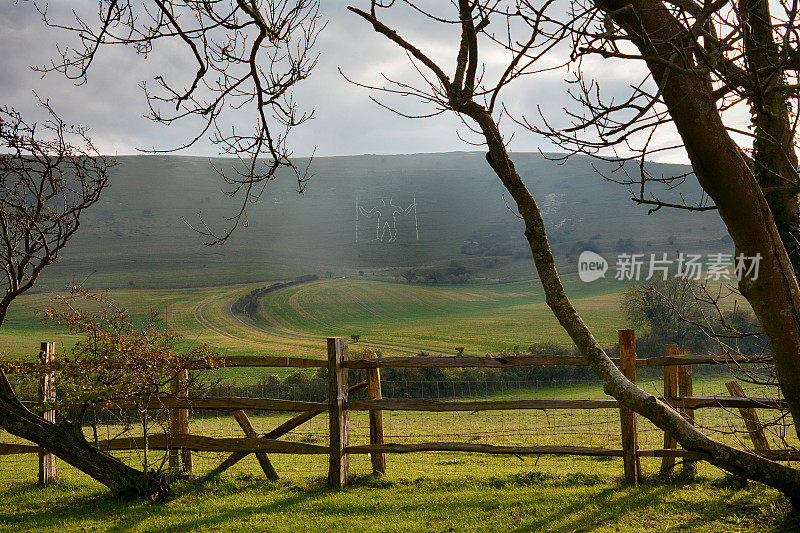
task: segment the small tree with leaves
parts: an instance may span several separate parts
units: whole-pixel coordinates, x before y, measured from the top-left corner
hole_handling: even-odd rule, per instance
[[[204,380],[204,371],[216,367],[215,353],[205,343],[180,352],[179,346],[181,338],[164,325],[154,312],[139,326],[132,320],[128,311],[120,307],[106,294],[95,294],[73,286],[68,295],[57,299],[57,305],[43,311],[43,321],[68,327],[71,333],[84,337],[72,347],[71,355],[56,363],[55,383],[63,395],[62,403],[67,406],[88,406],[93,410],[91,421],[95,443],[97,447],[97,408],[102,409],[107,416],[117,417],[123,431],[137,430],[128,424],[124,412],[113,408],[115,402],[121,400],[133,405],[133,413],[140,429],[143,440],[142,466],[144,484],[156,478],[164,489],[162,474],[168,457],[165,453],[158,462],[151,460],[148,435],[155,429],[168,430],[149,415],[148,408],[153,397],[170,395],[170,384],[183,370],[192,369],[183,385],[186,391],[198,391],[211,385]],[[82,418],[79,413],[75,420]]]
[[[90,422],[94,439],[91,449],[109,463],[119,462],[114,457],[99,451],[97,414],[114,422],[119,436],[139,434],[142,441],[141,471],[119,463],[105,474],[129,486],[125,492],[141,493],[156,502],[172,495],[164,473],[167,455],[153,459],[148,439],[155,429],[167,430],[147,410],[154,398],[169,396],[169,384],[184,370],[193,368],[185,388],[196,390],[209,385],[202,380],[204,370],[217,366],[214,352],[205,344],[182,351],[178,348],[180,339],[151,314],[142,324],[135,324],[127,310],[118,306],[105,294],[94,294],[73,285],[67,295],[57,298],[53,306],[41,312],[43,322],[67,327],[71,333],[81,337],[68,354],[57,355],[52,362],[27,363],[20,361],[7,363],[5,368],[18,375],[20,380],[40,380],[45,374],[52,374],[60,396],[50,407],[58,410],[61,419],[54,426],[68,432],[85,447],[90,446],[83,437],[83,425],[87,412],[91,412]],[[84,471],[88,465],[74,461],[70,463]],[[12,423],[9,429],[16,428],[23,434],[26,430]],[[110,486],[107,478],[103,477],[100,481]],[[47,448],[58,456],[58,450]],[[136,424],[131,424],[130,412]],[[31,435],[20,434],[27,439]]]

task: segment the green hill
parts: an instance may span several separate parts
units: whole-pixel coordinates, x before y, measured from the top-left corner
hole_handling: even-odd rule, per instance
[[[268,184],[259,203],[249,206],[248,227],[237,232],[224,247],[204,247],[200,236],[187,227],[181,217],[195,221],[198,210],[210,221],[219,223],[236,210],[236,202],[220,193],[222,183],[207,158],[170,156],[121,156],[103,200],[86,215],[82,228],[61,259],[40,283],[38,290],[58,288],[70,280],[85,281],[90,287],[169,287],[207,285],[283,278],[309,273],[325,276],[363,276],[387,279],[413,267],[447,265],[456,260],[475,277],[499,280],[531,278],[533,270],[522,234],[522,224],[505,204],[502,187],[487,165],[482,152],[315,158],[313,165],[314,177],[302,196],[288,175]],[[724,227],[715,212],[700,214],[665,209],[648,216],[646,207],[634,205],[623,187],[605,181],[592,169],[593,160],[575,157],[561,166],[540,154],[514,153],[517,168],[541,206],[562,270],[574,270],[576,254],[588,246],[612,254],[630,238],[637,252],[724,247]],[[684,166],[651,164],[650,172],[679,174],[687,171]],[[700,192],[697,186],[687,184],[682,190],[689,198]],[[215,159],[213,163],[224,168],[234,160]],[[600,169],[611,172],[615,165],[607,164]]]

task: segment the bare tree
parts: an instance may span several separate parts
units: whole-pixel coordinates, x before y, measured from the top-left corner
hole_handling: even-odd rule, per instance
[[[374,88],[405,96],[413,96],[434,107],[434,113],[456,112],[488,148],[487,160],[515,203],[525,226],[525,233],[546,297],[546,302],[601,381],[606,392],[665,431],[672,433],[685,448],[699,452],[715,466],[780,489],[796,505],[800,505],[800,471],[721,443],[700,432],[666,404],[628,381],[611,361],[569,301],[558,274],[539,207],[514,166],[498,126],[500,92],[513,80],[553,66],[553,61],[540,66],[539,60],[561,43],[573,39],[578,42],[587,34],[588,20],[599,23],[613,45],[614,27],[623,26],[633,41],[658,58],[646,60],[659,83],[657,97],[668,101],[668,115],[675,120],[702,186],[715,201],[738,248],[750,258],[760,253],[771,272],[742,278],[743,293],[750,300],[772,343],[778,374],[795,372],[783,389],[788,400],[791,395],[800,413],[800,395],[794,395],[793,381],[800,381],[798,370],[800,322],[794,319],[800,312],[800,291],[767,202],[739,148],[735,147],[719,121],[710,86],[691,66],[671,68],[671,64],[682,59],[683,42],[663,41],[670,31],[680,32],[682,27],[662,2],[650,0],[581,6],[573,2],[566,16],[552,1],[534,6],[527,2],[458,0],[455,16],[426,12],[409,0],[403,2],[430,19],[461,28],[460,44],[454,50],[453,78],[433,59],[382,20],[384,10],[395,7],[396,2],[371,2],[368,10],[348,8],[373,26],[374,30],[398,45],[409,57],[424,80],[418,87],[387,77],[387,86]],[[490,83],[479,59],[479,38],[487,46],[498,46],[510,59]],[[622,122],[620,136],[636,127]],[[527,33],[520,39],[514,30],[522,25]],[[499,21],[500,30],[491,34],[487,28]],[[747,211],[738,220],[733,206]],[[698,108],[687,110],[684,104],[694,101]],[[602,115],[593,119],[602,125],[607,122]],[[701,106],[697,95],[706,97]],[[789,331],[774,328],[779,323]],[[669,84],[679,78],[675,87]]]
[[[59,47],[59,56],[48,64],[37,68],[43,73],[58,72],[80,84],[87,81],[91,65],[102,47],[131,45],[138,54],[149,55],[160,41],[178,41],[198,65],[195,75],[186,85],[170,80],[167,72],[155,78],[155,87],[142,82],[152,121],[166,125],[187,119],[201,124],[195,134],[180,146],[162,150],[171,151],[192,146],[205,136],[224,153],[238,157],[238,164],[216,169],[228,187],[226,193],[241,200],[240,207],[220,232],[206,223],[201,214],[193,227],[207,238],[207,244],[222,244],[238,226],[247,224],[247,206],[259,198],[267,184],[284,168],[294,174],[300,193],[309,177],[308,168],[295,167],[286,140],[291,129],[312,117],[298,109],[291,92],[294,86],[309,75],[318,58],[310,52],[322,27],[317,0],[270,0],[264,3],[245,0],[175,1],[154,0],[138,4],[130,1],[98,0],[96,18],[83,15],[80,9],[72,10],[72,20],[54,20],[44,4],[33,2],[48,27],[73,33],[79,44]],[[96,202],[107,183],[107,171],[112,162],[98,154],[81,128],[67,128],[45,103],[53,118],[43,126],[56,140],[36,138],[35,126],[28,126],[18,114],[4,108],[1,117],[2,140],[12,154],[0,157],[3,183],[0,223],[6,294],[0,305],[0,326],[10,303],[33,285],[43,268],[53,262],[78,228],[81,212]],[[159,499],[169,492],[165,484],[152,482],[149,471],[140,472],[87,444],[81,431],[82,411],[72,418],[74,423],[52,424],[26,409],[17,399],[9,382],[0,370],[0,425],[15,435],[31,440],[110,487],[115,494]],[[245,109],[251,111],[252,127],[242,129],[221,121],[225,110]],[[81,142],[75,147],[64,140],[68,134],[76,135]]]
[[[643,338],[637,335],[637,345],[642,346],[642,340],[649,341],[662,348],[666,344],[674,344],[698,352],[704,352],[709,344],[709,336],[706,330],[698,325],[711,311],[702,299],[696,297],[698,293],[705,294],[704,285],[697,281],[669,275],[666,279],[656,279],[630,287],[623,293],[621,307],[628,321],[636,327],[648,329],[649,336]]]
[[[745,306],[740,305],[741,294],[732,284],[714,284],[676,277],[666,279],[630,287],[623,295],[621,306],[628,319],[635,325],[650,329],[644,336],[637,339],[637,346],[651,349],[672,344],[702,352],[710,350],[726,356],[728,370],[737,380],[758,388],[760,397],[781,398],[780,386],[769,352],[769,343],[753,313]],[[772,409],[758,416],[757,423],[771,441],[776,442],[784,449],[795,449],[796,445],[791,439],[794,429],[789,411],[783,407]],[[751,449],[757,454],[761,452],[752,441],[743,437],[750,434],[744,429],[755,415],[739,410],[729,410],[729,414],[745,423],[703,426],[711,435],[718,434],[733,436],[741,447]]]
[[[800,302],[797,279],[800,268],[797,155],[795,141],[798,119],[798,6],[792,2],[769,2],[765,0],[743,0],[737,3],[713,2],[706,4],[671,1],[634,3],[594,2],[595,15],[585,17],[585,30],[573,40],[575,58],[592,55],[638,62],[644,67],[644,78],[636,87],[648,87],[652,90],[638,90],[627,100],[611,104],[600,99],[598,87],[580,92],[579,102],[588,113],[567,132],[550,128],[538,129],[571,150],[590,151],[605,148],[633,148],[641,162],[648,154],[672,148],[652,141],[661,129],[668,128],[680,135],[679,148],[688,154],[694,173],[707,196],[694,203],[668,202],[646,188],[659,184],[676,189],[687,176],[652,176],[645,172],[618,180],[629,185],[636,201],[658,208],[717,208],[736,246],[737,254],[761,260],[759,277],[743,277],[737,289],[748,300],[769,343],[775,364],[775,379],[789,405],[796,434],[800,435],[800,353]],[[600,141],[590,141],[585,134],[589,129],[600,133]],[[638,132],[646,141],[633,144],[631,132]],[[589,88],[579,72],[577,76],[579,86]],[[749,125],[740,125],[740,116],[749,117]],[[597,22],[601,17],[606,22],[604,31]]]
[[[9,307],[16,298],[34,286],[44,268],[58,260],[61,251],[79,229],[83,212],[97,202],[108,185],[108,171],[116,163],[96,151],[84,128],[65,124],[46,102],[39,102],[50,118],[42,124],[29,124],[14,110],[0,107],[0,260],[2,265],[0,311],[0,328],[5,320]],[[141,472],[87,442],[82,429],[85,413],[93,401],[115,397],[136,397],[141,405],[153,390],[181,369],[182,358],[173,355],[175,338],[160,327],[135,328],[119,308],[111,317],[93,315],[71,307],[67,311],[47,316],[67,324],[76,332],[91,334],[90,340],[76,345],[72,360],[66,358],[61,379],[85,395],[79,398],[68,397],[74,402],[58,422],[51,422],[27,409],[18,399],[1,366],[0,371],[0,428],[45,447],[50,452],[107,486],[118,496],[137,496],[154,500],[163,499],[171,493],[165,479],[146,462]],[[33,374],[54,369],[35,365],[7,365],[7,369]],[[184,368],[197,360],[207,360],[209,351],[202,347],[189,353]],[[124,364],[107,368],[115,349]],[[86,395],[101,394],[101,399]]]
[[[44,268],[57,260],[61,251],[78,229],[82,212],[97,202],[108,183],[108,169],[116,163],[95,150],[83,127],[65,125],[47,102],[39,102],[50,117],[43,124],[28,124],[19,113],[6,107],[0,108],[0,142],[4,150],[0,155],[0,257],[2,264],[0,283],[4,293],[0,303],[0,325],[2,325],[11,302],[33,286]]]
[[[704,335],[717,352],[728,356],[728,370],[739,381],[747,383],[763,392],[759,396],[768,396],[777,399],[781,398],[780,385],[769,352],[769,344],[760,325],[751,311],[739,305],[740,292],[731,284],[724,284],[711,288],[708,283],[687,284],[691,295],[679,294],[685,301],[674,300],[670,292],[656,286],[650,286],[643,288],[658,298],[658,305],[665,305],[667,309],[679,323],[678,328],[691,328],[694,332]],[[757,416],[757,423],[767,437],[767,442],[775,442],[785,449],[795,449],[796,445],[791,439],[794,429],[790,413],[782,407],[756,415],[736,410],[729,411],[732,416],[743,420],[745,426]],[[741,447],[761,453],[754,441],[743,437],[750,434],[740,426],[730,423],[723,425],[707,426],[703,428],[713,434],[723,434],[733,436]],[[730,298],[734,298],[731,306]]]
[[[141,83],[150,108],[149,119],[167,126],[179,121],[190,121],[198,126],[194,134],[181,145],[152,151],[170,152],[187,148],[206,138],[219,148],[221,153],[237,157],[239,164],[215,168],[226,185],[225,193],[240,200],[239,210],[227,219],[227,227],[215,229],[198,212],[198,220],[190,225],[204,236],[207,244],[222,244],[239,225],[247,226],[247,206],[259,199],[266,186],[283,168],[294,176],[300,193],[310,178],[309,166],[296,167],[287,140],[293,128],[312,118],[312,114],[299,109],[292,92],[296,85],[309,76],[317,62],[317,55],[311,51],[324,24],[320,17],[318,0],[270,0],[263,2],[244,0],[179,1],[153,0],[138,3],[127,0],[98,0],[95,16],[87,16],[73,9],[73,20],[54,20],[44,3],[34,2],[46,26],[74,33],[79,45],[60,47],[58,56],[47,65],[36,67],[43,73],[58,72],[79,83],[85,83],[94,60],[103,47],[129,45],[142,55],[151,54],[161,41],[177,41],[198,67],[192,79],[176,81],[166,72],[156,76],[154,84]],[[252,122],[240,127],[224,119],[238,109],[247,111]]]
[[[759,276],[744,276],[737,287],[753,309],[768,338],[779,384],[795,421],[800,419],[800,297],[797,279],[800,266],[797,159],[795,141],[798,118],[798,6],[793,2],[757,0],[719,1],[701,5],[693,1],[608,2],[601,0],[586,3],[578,31],[573,33],[572,52],[577,61],[591,54],[641,65],[644,73],[629,99],[612,103],[601,98],[597,83],[584,80],[579,70],[574,83],[582,89],[575,93],[583,112],[567,130],[529,125],[572,151],[592,153],[605,149],[632,151],[643,169],[645,156],[675,148],[685,151],[692,164],[693,173],[705,192],[697,201],[668,202],[647,188],[658,184],[675,189],[689,176],[653,176],[646,172],[617,179],[628,184],[635,200],[655,208],[716,209],[724,222],[740,256],[760,259]],[[680,137],[676,147],[656,143],[659,131],[668,128]],[[740,125],[740,116],[749,117],[749,125]],[[800,425],[795,423],[795,432],[800,436]]]

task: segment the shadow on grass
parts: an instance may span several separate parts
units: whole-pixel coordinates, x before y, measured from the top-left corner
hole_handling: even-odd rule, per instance
[[[0,530],[10,527],[12,531],[71,531],[81,529],[99,529],[112,528],[116,531],[129,531],[142,529],[163,530],[157,524],[163,523],[172,531],[194,531],[245,518],[255,510],[266,513],[283,512],[311,497],[323,497],[326,493],[324,480],[314,481],[303,486],[295,486],[284,483],[267,481],[257,476],[245,474],[201,483],[194,479],[180,480],[173,485],[176,497],[166,503],[154,504],[135,499],[117,499],[104,489],[90,489],[78,482],[58,480],[44,489],[31,481],[9,485],[7,490],[0,490]],[[243,494],[252,494],[256,500],[258,495],[270,495],[271,492],[277,495],[268,505],[225,508],[225,502]],[[194,518],[189,515],[194,511],[200,511],[202,516]],[[218,502],[220,506],[208,505],[208,501]]]
[[[127,500],[115,498],[106,490],[89,488],[84,484],[57,479],[54,483],[44,488],[33,482],[24,482],[11,485],[7,491],[3,491],[2,505],[0,507],[0,524],[17,526],[15,530],[36,530],[54,522],[67,523],[89,517],[97,518],[114,514],[127,514],[146,505],[143,501],[132,499]]]
[[[414,480],[393,480],[382,476],[353,475],[347,489],[329,492],[322,477],[300,485],[283,482],[269,482],[256,475],[231,476],[203,483],[191,479],[175,483],[176,499],[158,506],[137,501],[118,501],[99,489],[89,489],[77,483],[61,483],[42,489],[31,483],[13,485],[11,489],[0,493],[0,525],[17,530],[71,531],[86,526],[112,527],[119,531],[168,529],[177,532],[214,529],[239,529],[249,522],[270,523],[284,528],[296,524],[298,529],[336,530],[339,523],[351,528],[378,529],[387,524],[393,529],[418,529],[491,530],[498,526],[507,531],[587,531],[602,526],[616,526],[623,530],[653,527],[668,531],[702,530],[710,524],[715,529],[737,520],[769,525],[779,531],[800,529],[797,515],[787,515],[788,505],[758,487],[741,486],[737,480],[711,480],[700,478],[648,479],[638,488],[629,488],[605,476],[584,473],[550,474],[535,471],[506,477],[447,480],[421,478]]]

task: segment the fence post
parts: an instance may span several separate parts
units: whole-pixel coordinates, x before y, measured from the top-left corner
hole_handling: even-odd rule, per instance
[[[625,480],[627,484],[635,486],[639,483],[641,467],[638,455],[638,442],[636,414],[624,406],[620,408],[621,431]],[[621,361],[621,371],[630,382],[635,384],[636,374],[636,355],[634,330],[627,329],[618,331],[620,357]]]
[[[50,453],[43,448],[39,446],[39,464],[38,481],[41,487],[51,482],[56,477],[56,456]],[[52,402],[56,400],[56,390],[54,384],[54,372],[46,372],[41,378],[38,393],[38,400],[41,405],[47,402]],[[55,343],[51,342],[42,342],[40,347],[39,362],[42,364],[49,364],[53,362],[55,351]],[[55,423],[56,419],[56,410],[44,410],[41,417],[50,422]]]
[[[370,445],[384,445],[383,424],[382,411],[378,410],[369,410]],[[367,392],[368,400],[378,400],[382,399],[382,394],[379,368],[368,368],[365,370],[367,385]],[[370,453],[373,471],[373,474],[386,474],[386,469],[385,454],[381,453]],[[363,356],[367,359],[377,358],[376,352],[368,352]]]
[[[693,396],[692,369],[692,365],[677,365],[679,397],[688,397]],[[696,460],[691,460],[687,459],[684,463],[684,472],[688,473],[692,475],[696,472],[697,464]],[[694,426],[694,409],[683,408],[681,411],[685,418]],[[679,355],[690,355],[692,351],[686,350],[681,350]]]
[[[336,338],[328,337],[327,342],[329,389],[328,402],[329,408],[330,442],[328,488],[342,488],[346,486],[349,468],[349,457],[345,450],[349,444],[349,419],[345,404],[348,399],[348,386],[349,370],[341,365],[348,357],[347,339],[342,337]]]
[[[189,410],[180,408],[170,408],[170,431],[173,437],[189,434]],[[191,473],[193,469],[193,458],[190,450],[173,447],[169,453],[169,465],[172,472],[177,472],[179,468],[179,455],[182,460],[183,472],[187,473]],[[177,372],[171,383],[171,392],[176,397],[188,397],[188,369],[183,369]]]
[[[678,370],[677,365],[665,365],[663,368],[664,377],[663,388],[663,395],[665,399],[674,398],[678,396]],[[671,472],[675,463],[675,457],[663,457],[660,470],[661,474],[667,474]],[[664,449],[671,449],[677,448],[677,440],[669,433],[664,431]],[[678,355],[679,351],[678,346],[673,344],[665,345],[665,356],[669,357]]]
[[[765,451],[770,449],[769,443],[764,433],[756,412],[754,408],[740,408],[739,411],[753,444],[754,450],[759,451]],[[736,381],[726,382],[726,386],[731,396],[746,398],[746,396],[740,384]]]

